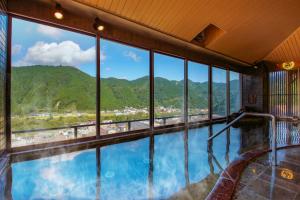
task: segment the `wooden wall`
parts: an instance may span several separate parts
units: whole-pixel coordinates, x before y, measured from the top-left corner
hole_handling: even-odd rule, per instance
[[[300,68],[295,70],[287,71],[282,70],[280,71],[274,71],[269,73],[269,97],[270,95],[269,102],[269,108],[271,113],[279,117],[300,117]]]
[[[269,112],[268,109],[268,80],[268,76],[266,68],[264,66],[260,66],[260,69],[256,69],[256,73],[252,74],[243,74],[242,77],[242,107],[249,107],[257,111],[262,112]]]

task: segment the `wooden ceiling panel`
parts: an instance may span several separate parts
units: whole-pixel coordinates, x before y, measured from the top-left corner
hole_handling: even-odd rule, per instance
[[[299,28],[285,40],[279,45],[271,52],[263,59],[274,63],[279,63],[291,61],[295,61],[299,62],[300,60],[300,28]]]
[[[202,0],[171,0],[167,1],[161,0],[72,0],[82,4],[87,5],[148,27],[183,40],[190,42],[209,24],[213,24],[225,32],[221,37],[209,44],[206,48],[251,63],[262,60],[267,55],[295,30],[300,26],[300,14],[299,10],[300,4],[300,0]],[[295,42],[296,38],[291,41]]]

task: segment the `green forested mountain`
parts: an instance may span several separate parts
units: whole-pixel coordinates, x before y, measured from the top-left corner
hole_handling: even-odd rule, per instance
[[[24,114],[42,112],[71,112],[75,110],[83,112],[94,112],[96,99],[96,82],[95,77],[90,76],[76,68],[67,66],[61,66],[57,67],[49,66],[31,66],[27,67],[12,67],[12,114]],[[121,109],[126,106],[130,107],[141,108],[149,106],[149,81],[148,77],[143,77],[132,81],[129,81],[124,79],[108,78],[101,79],[101,110],[108,110]],[[171,106],[181,108],[183,100],[183,81],[172,81],[158,77],[155,80],[155,94],[156,104],[167,107]],[[207,107],[207,91],[208,83],[198,83],[189,81],[189,99],[190,107],[201,108]],[[217,84],[215,93],[219,102],[224,103],[225,84]]]
[[[41,66],[32,66],[28,67],[12,67],[12,90],[11,88],[12,95],[12,114],[21,114],[41,112],[50,112],[67,111],[78,110],[87,111],[95,109],[95,92],[96,88],[95,83],[95,79],[73,67],[63,67]]]

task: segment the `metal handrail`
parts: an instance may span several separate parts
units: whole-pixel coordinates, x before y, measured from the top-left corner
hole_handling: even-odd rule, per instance
[[[263,117],[267,117],[271,118],[272,124],[272,145],[272,165],[276,166],[277,162],[277,155],[276,151],[277,145],[277,138],[276,123],[276,119],[274,115],[267,113],[258,113],[244,112],[239,116],[229,123],[221,130],[215,134],[211,136],[207,139],[208,143],[210,141],[219,135],[226,130],[236,122],[242,118],[246,116],[252,116]]]

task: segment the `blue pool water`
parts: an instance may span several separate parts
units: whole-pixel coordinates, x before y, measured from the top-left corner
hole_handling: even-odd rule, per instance
[[[186,132],[180,131],[172,133],[157,135],[152,138],[148,137],[134,141],[104,146],[92,149],[26,161],[12,163],[10,169],[0,178],[0,184],[7,187],[0,186],[0,195],[7,195],[7,190],[12,199],[65,199],[75,200],[92,199],[160,199],[175,198],[196,187],[198,200],[206,197],[224,168],[243,151],[244,145],[250,142],[243,141],[253,137],[239,129],[231,128],[230,133],[225,133],[216,138],[208,148],[207,140],[209,133],[209,126],[200,128],[191,129]],[[264,144],[264,137],[262,133],[255,135],[256,144]],[[214,133],[222,128],[225,124],[215,124],[212,128]],[[9,185],[7,180],[12,180]],[[210,153],[206,150],[210,148]],[[189,195],[193,197],[193,192]]]

